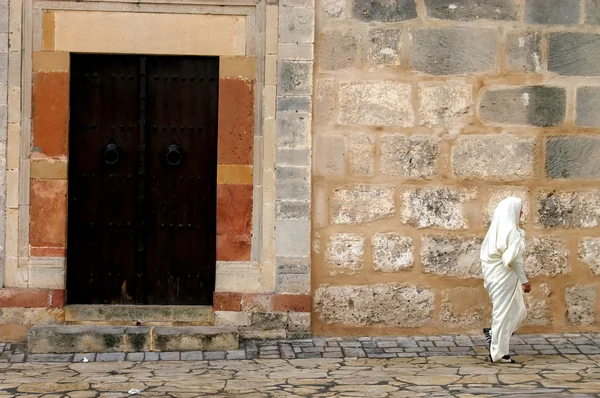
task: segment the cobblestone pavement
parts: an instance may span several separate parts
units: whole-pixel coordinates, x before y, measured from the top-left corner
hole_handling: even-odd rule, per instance
[[[384,337],[347,339],[337,338],[316,338],[300,340],[256,341],[242,342],[239,350],[231,351],[196,352],[151,352],[147,353],[73,354],[59,355],[37,354],[27,354],[22,346],[13,346],[9,344],[0,343],[0,362],[81,362],[84,358],[91,362],[138,361],[179,360],[270,359],[344,358],[410,358],[440,356],[485,356],[488,352],[484,336],[463,336],[446,336]],[[575,355],[580,354],[591,355],[600,354],[600,334],[565,334],[561,335],[515,335],[511,340],[512,355]]]
[[[228,360],[202,361],[175,361],[91,363],[0,363],[0,396],[42,397],[125,397],[129,396],[180,397],[212,396],[217,397],[292,397],[304,396],[325,397],[452,397],[545,397],[595,397],[600,390],[600,355],[528,355],[520,356],[521,363],[516,365],[491,364],[480,357],[424,357],[381,359],[371,358],[341,359],[335,358]]]

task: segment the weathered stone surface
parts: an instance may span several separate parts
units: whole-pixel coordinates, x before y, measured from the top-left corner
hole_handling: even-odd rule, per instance
[[[568,263],[569,252],[565,240],[561,238],[541,237],[535,237],[527,241],[524,257],[524,270],[527,277],[531,278],[542,275],[545,276],[554,276],[562,274],[566,274],[570,272],[570,267]]]
[[[395,22],[413,19],[417,17],[417,12],[415,0],[398,0],[394,1],[380,0],[353,0],[354,6],[354,17],[360,20],[365,21]]]
[[[600,0],[586,0],[585,5],[586,3],[586,24],[600,25]]]
[[[333,224],[357,224],[366,223],[393,216],[396,212],[396,206],[395,202],[396,188],[392,185],[349,184],[333,190],[332,203],[332,211],[331,218]]]
[[[309,146],[311,130],[311,114],[309,113],[290,112],[277,112],[277,119],[276,144],[278,148],[287,149],[307,149]]]
[[[472,99],[472,86],[468,85],[448,82],[428,82],[424,83],[420,83],[418,87],[419,93],[421,125],[429,127],[442,127],[451,129],[463,127],[469,123],[472,113],[471,107]]]
[[[535,172],[535,139],[523,138],[507,135],[470,135],[459,137],[452,151],[452,164],[454,173],[459,179],[476,178],[497,181],[515,181],[533,177]]]
[[[540,86],[527,86],[514,88],[490,88],[484,92],[479,108],[482,121],[502,125],[530,125],[543,127],[559,125],[563,122],[566,110],[566,91],[563,87]]]
[[[426,325],[431,319],[434,306],[434,293],[427,289],[415,286],[408,286],[393,284],[379,284],[377,285],[342,286],[322,285],[316,289],[314,299],[315,311],[323,322],[329,324],[341,324],[351,326],[365,326],[379,324],[386,326],[409,327],[418,327]]]
[[[315,118],[315,122],[318,124],[326,124],[331,121],[334,105],[333,97],[334,91],[333,89],[334,85],[334,79],[317,79],[315,82],[315,112],[314,110]]]
[[[504,186],[492,187],[488,189],[488,197],[483,209],[484,221],[487,227],[490,223],[494,212],[500,201],[508,197],[516,197],[521,199],[523,215],[521,217],[521,222],[526,222],[529,218],[530,211],[529,190],[527,187]]]
[[[343,32],[339,30],[323,31],[318,35],[317,42],[317,55],[318,63],[321,69],[328,71],[356,68],[358,65],[358,46],[359,38],[355,32],[351,30]]]
[[[561,32],[559,33],[550,33],[548,41],[549,50],[548,55],[548,71],[567,76],[600,76],[600,58],[598,55],[600,51],[600,35],[596,34],[579,33],[571,32]]]
[[[381,172],[386,175],[397,176],[408,178],[425,179],[429,179],[433,177],[437,170],[437,159],[439,151],[438,139],[422,136],[406,136],[396,134],[392,135],[384,135],[381,139]]]
[[[125,327],[113,326],[33,326],[30,331],[28,337],[28,347],[29,353],[54,353],[59,354],[85,352],[124,352],[124,337]]]
[[[200,324],[211,324],[213,311],[212,307],[194,306],[158,306],[136,305],[119,306],[113,305],[70,305],[65,308],[65,322],[98,322],[111,323],[119,321],[131,324],[138,321],[147,322],[192,322],[197,325]]]
[[[288,314],[283,312],[279,313],[253,313],[251,316],[251,324],[250,328],[257,330],[273,330],[286,329],[288,322]]]
[[[529,326],[549,326],[552,322],[552,315],[550,307],[549,298],[551,294],[550,287],[544,283],[537,286],[534,284],[530,293],[525,295],[525,302],[527,310],[527,316],[524,321],[524,325]]]
[[[591,127],[600,127],[600,114],[597,109],[600,109],[600,87],[590,86],[592,87],[580,87],[577,89],[576,100],[576,123],[578,126]]]
[[[541,56],[541,36],[540,32],[526,31],[524,32],[509,33],[507,36],[507,63],[510,70],[515,72],[538,73],[542,73]]]
[[[590,237],[586,238],[582,238],[579,242],[579,260],[587,265],[590,269],[594,275],[600,275],[600,238],[595,238]]]
[[[491,71],[497,69],[496,60],[498,44],[498,34],[496,30],[475,28],[420,28],[411,30],[412,43],[411,48],[412,69],[432,75],[444,75],[467,74]]]
[[[553,191],[543,190],[538,193],[538,204],[537,223],[546,228],[592,228],[597,226],[600,216],[600,192],[596,191]]]
[[[580,0],[529,0],[526,2],[525,17],[527,23],[538,24],[569,25],[575,25],[579,23],[580,9]]]
[[[346,274],[354,274],[362,270],[364,261],[365,239],[364,235],[349,233],[337,233],[330,236],[327,246],[325,257],[326,262],[330,275],[335,275],[339,273]]]
[[[391,232],[392,233],[378,233],[374,235],[371,241],[372,245],[372,250],[373,262],[375,271],[386,272],[397,272],[412,269],[414,260],[413,257],[413,246],[411,238],[403,235]]]
[[[519,4],[517,0],[488,0],[484,1],[474,0],[425,0],[427,16],[431,18],[461,21],[482,20],[492,20],[503,21],[516,20],[518,14]]]
[[[421,246],[421,253],[423,268],[424,272],[438,275],[456,277],[463,279],[474,278],[481,278],[481,268],[479,252],[481,247],[482,239],[477,237],[448,236],[442,235],[428,235],[422,237]]]
[[[346,9],[346,0],[321,0],[321,6],[327,17],[332,18],[338,18],[342,17]]]
[[[485,310],[489,300],[487,292],[482,288],[475,289],[468,287],[457,287],[459,288],[447,289],[442,292],[442,305],[440,315],[440,319],[443,326],[449,328],[463,328],[481,326],[484,320]]]
[[[310,200],[310,169],[307,167],[283,166],[279,166],[276,170],[276,196],[277,200]]]
[[[548,177],[559,179],[600,179],[600,137],[594,136],[556,136],[549,137],[546,143],[546,170]]]
[[[317,175],[332,178],[338,178],[343,177],[346,173],[346,158],[347,148],[345,136],[337,134],[327,135],[319,134],[314,137],[314,170]]]
[[[414,113],[412,105],[410,84],[391,81],[353,81],[340,83],[340,122],[344,124],[370,126],[408,127],[413,125],[414,119]]]
[[[576,326],[586,326],[595,324],[595,310],[597,294],[596,290],[596,286],[573,286],[565,288],[565,300],[567,304],[566,321],[567,325]]]
[[[279,43],[313,43],[314,39],[314,7],[281,7],[279,11]]]
[[[145,352],[151,350],[150,327],[126,327],[124,337],[124,352]]]
[[[237,328],[229,327],[222,326],[218,327],[210,326],[192,326],[188,327],[155,327],[153,331],[153,351],[194,351],[235,350],[239,347]]]
[[[463,208],[464,202],[474,199],[476,196],[476,191],[472,189],[466,189],[443,187],[439,188],[433,187],[426,188],[416,187],[405,190],[403,194],[402,207],[402,221],[412,226],[419,228],[424,228],[431,227],[452,230],[464,229],[468,227],[468,222],[464,215]]]
[[[390,29],[377,28],[369,30],[369,31],[367,60],[371,66],[396,66],[400,65],[401,35],[401,29]]]
[[[286,95],[312,95],[313,79],[313,63],[305,61],[292,61],[280,60],[278,63],[278,78],[277,93],[279,96]]]
[[[353,134],[348,137],[348,153],[350,174],[358,176],[372,176],[374,172],[375,139],[372,134],[364,133],[359,133],[357,134]]]

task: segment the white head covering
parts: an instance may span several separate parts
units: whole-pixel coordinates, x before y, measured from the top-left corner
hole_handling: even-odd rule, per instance
[[[488,261],[493,258],[502,257],[504,264],[508,266],[512,260],[522,248],[522,234],[518,226],[520,217],[521,207],[521,199],[514,197],[509,197],[502,200],[498,205],[494,212],[492,221],[481,248],[480,256],[482,261]]]

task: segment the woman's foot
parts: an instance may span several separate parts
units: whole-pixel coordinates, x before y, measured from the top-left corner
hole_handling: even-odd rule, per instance
[[[517,362],[509,356],[511,355],[506,355],[499,359],[499,360],[495,362],[492,360],[491,353],[489,356],[491,363],[509,363],[513,364]]]

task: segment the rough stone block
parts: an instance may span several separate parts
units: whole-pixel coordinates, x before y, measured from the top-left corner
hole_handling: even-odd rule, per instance
[[[352,81],[340,83],[340,122],[344,124],[370,126],[409,127],[413,125],[414,117],[411,95],[411,84],[389,81]]]
[[[311,127],[311,113],[289,112],[277,112],[276,147],[282,149],[307,149],[310,147]]]
[[[481,100],[479,109],[482,120],[491,124],[508,125],[530,125],[544,127],[560,125],[564,119],[566,111],[566,91],[563,87],[540,86],[527,86],[514,88],[491,88],[485,91]]]
[[[253,313],[251,316],[251,323],[250,327],[253,329],[262,330],[270,330],[287,329],[288,319],[288,314],[283,312],[281,313]]]
[[[473,200],[476,196],[476,190],[444,187],[431,187],[427,188],[416,187],[405,190],[403,194],[402,207],[402,222],[418,228],[426,228],[430,227],[451,230],[467,229],[469,225],[464,215],[463,206],[466,201]]]
[[[418,88],[419,94],[421,121],[421,125],[428,127],[441,127],[451,129],[463,127],[469,123],[472,113],[471,107],[472,101],[472,86],[468,85],[448,82],[427,82],[425,83],[420,83]]]
[[[314,296],[315,310],[321,320],[327,324],[339,324],[351,326],[361,326],[378,325],[394,327],[420,327],[426,325],[431,319],[434,308],[434,295],[432,291],[423,287],[392,284],[379,284],[377,285],[339,286],[320,285],[317,289]]]
[[[500,201],[508,197],[516,197],[521,199],[523,215],[521,217],[521,222],[526,222],[529,218],[530,210],[529,191],[528,187],[504,186],[492,187],[488,189],[488,197],[483,209],[484,221],[486,226],[490,225],[493,214]]]
[[[541,36],[540,32],[528,31],[526,32],[515,32],[507,34],[507,63],[510,70],[515,72],[534,73],[542,73],[541,48]]]
[[[347,150],[346,137],[343,135],[335,134],[329,135],[319,134],[314,137],[314,170],[316,175],[331,178],[339,178],[346,175],[346,156]]]
[[[310,219],[311,204],[307,201],[276,201],[276,220],[290,219],[291,220],[306,220]]]
[[[536,139],[522,138],[503,134],[499,135],[465,136],[459,137],[452,151],[452,165],[454,173],[458,179],[480,178],[484,180],[501,181],[515,181],[533,177],[535,172],[535,151]]]
[[[100,352],[111,353],[124,351],[124,336],[125,328],[117,326],[33,326],[30,330],[28,337],[28,349],[29,353],[54,353],[59,354],[85,352]]]
[[[329,275],[346,274],[356,274],[362,270],[364,261],[365,239],[364,235],[349,233],[339,233],[330,235],[325,255],[325,259],[328,269]]]
[[[524,322],[524,326],[549,326],[552,322],[552,313],[550,309],[550,304],[549,300],[551,293],[549,286],[544,283],[537,286],[535,283],[532,287],[530,294],[525,295],[525,302],[527,310],[527,316]]]
[[[600,87],[580,87],[577,89],[576,100],[576,123],[578,126],[589,127],[600,127],[600,112],[597,111],[600,109]]]
[[[343,31],[337,30],[323,31],[318,35],[317,42],[317,54],[320,69],[327,71],[331,71],[357,68],[359,59],[358,54],[358,44],[360,39],[357,33],[351,30]]]
[[[392,29],[377,28],[369,30],[368,45],[367,59],[370,65],[375,66],[400,66],[401,35],[401,29]]]
[[[309,294],[311,289],[311,278],[310,274],[277,274],[276,277],[276,290],[278,293],[293,294]]]
[[[289,7],[280,7],[279,24],[279,43],[314,43],[314,8],[312,7],[303,8]]]
[[[278,274],[310,274],[310,257],[276,257],[276,269]]]
[[[349,184],[341,187],[334,190],[331,200],[331,219],[333,224],[359,224],[366,223],[385,218],[392,217],[396,212],[396,188],[392,185]]]
[[[349,136],[347,140],[348,149],[349,167],[350,174],[358,176],[372,176],[374,172],[375,139],[372,134],[364,133],[357,133]]]
[[[600,137],[594,136],[556,136],[554,137],[549,137],[546,143],[546,172],[548,177],[558,179],[600,179]]]
[[[278,66],[279,70],[278,75],[277,93],[279,96],[286,95],[311,95],[313,83],[312,62],[300,61],[279,61]]]
[[[153,351],[169,352],[170,351],[199,351],[236,350],[239,346],[237,329],[233,327],[194,326],[188,327],[155,327],[153,331]]]
[[[434,235],[423,236],[421,243],[421,255],[424,272],[437,275],[455,277],[463,279],[474,278],[482,278],[480,259],[481,238],[473,237]]]
[[[151,345],[150,337],[151,327],[126,327],[124,334],[124,352],[141,352],[150,351]]]
[[[484,320],[486,305],[489,301],[487,292],[481,287],[476,289],[469,287],[459,287],[451,289],[442,290],[442,303],[440,315],[440,319],[443,326],[449,328],[471,328],[481,326]]]
[[[477,21],[482,20],[505,21],[512,21],[517,19],[519,8],[519,2],[516,0],[488,0],[484,1],[476,0],[425,0],[426,11],[429,18],[441,19],[459,21]]]
[[[524,270],[527,277],[532,278],[538,276],[554,276],[562,274],[566,274],[570,272],[570,268],[568,261],[569,251],[563,238],[535,237],[527,241],[524,257]]]
[[[293,96],[277,97],[277,111],[292,111],[307,112],[307,113],[312,111],[312,97],[307,95],[303,96]]]
[[[354,6],[354,17],[360,20],[370,22],[376,21],[385,22],[397,22],[417,18],[418,15],[415,0],[397,0],[393,1],[383,0],[353,0]]]
[[[558,25],[577,25],[579,21],[581,7],[580,6],[580,0],[529,0],[526,2],[525,17],[527,23],[535,24]]]
[[[310,200],[310,169],[306,167],[284,166],[279,166],[276,170],[276,196],[277,200]]]
[[[389,233],[376,233],[371,240],[372,248],[373,263],[375,271],[384,272],[393,272],[404,271],[412,269],[414,261],[413,254],[413,245],[412,238],[391,232]]]
[[[579,242],[579,260],[587,265],[594,275],[600,275],[600,238],[587,237],[589,238],[582,238]]]
[[[585,21],[587,24],[600,25],[600,0],[586,0],[585,5],[585,11],[586,19]]]
[[[548,40],[548,70],[566,76],[600,76],[600,43],[600,34],[595,34],[568,32],[550,33]]]
[[[470,28],[420,28],[411,30],[412,41],[411,50],[412,68],[418,71],[433,75],[457,75],[488,72],[498,69],[496,62],[498,43],[498,31],[490,29]]]
[[[541,190],[538,194],[537,200],[538,202],[537,223],[546,228],[592,228],[597,226],[600,216],[600,192],[596,191],[555,191]]]
[[[384,135],[381,139],[381,171],[384,175],[399,176],[407,178],[422,179],[430,179],[436,174],[437,168],[437,160],[439,153],[438,139],[422,136],[412,136],[408,137],[396,134],[392,135]]]
[[[343,16],[346,9],[346,0],[322,0],[320,3],[325,15],[329,18],[335,19],[339,18]]]
[[[288,330],[291,332],[311,332],[311,312],[291,312],[287,315],[289,316]]]
[[[315,118],[315,122],[318,124],[328,124],[331,120],[334,107],[334,101],[333,97],[334,93],[334,79],[321,79],[317,78],[315,81],[315,112],[314,110]]]
[[[565,288],[565,300],[567,304],[566,321],[567,325],[574,326],[588,326],[596,323],[595,316],[596,299],[597,297],[596,286],[573,286]]]

